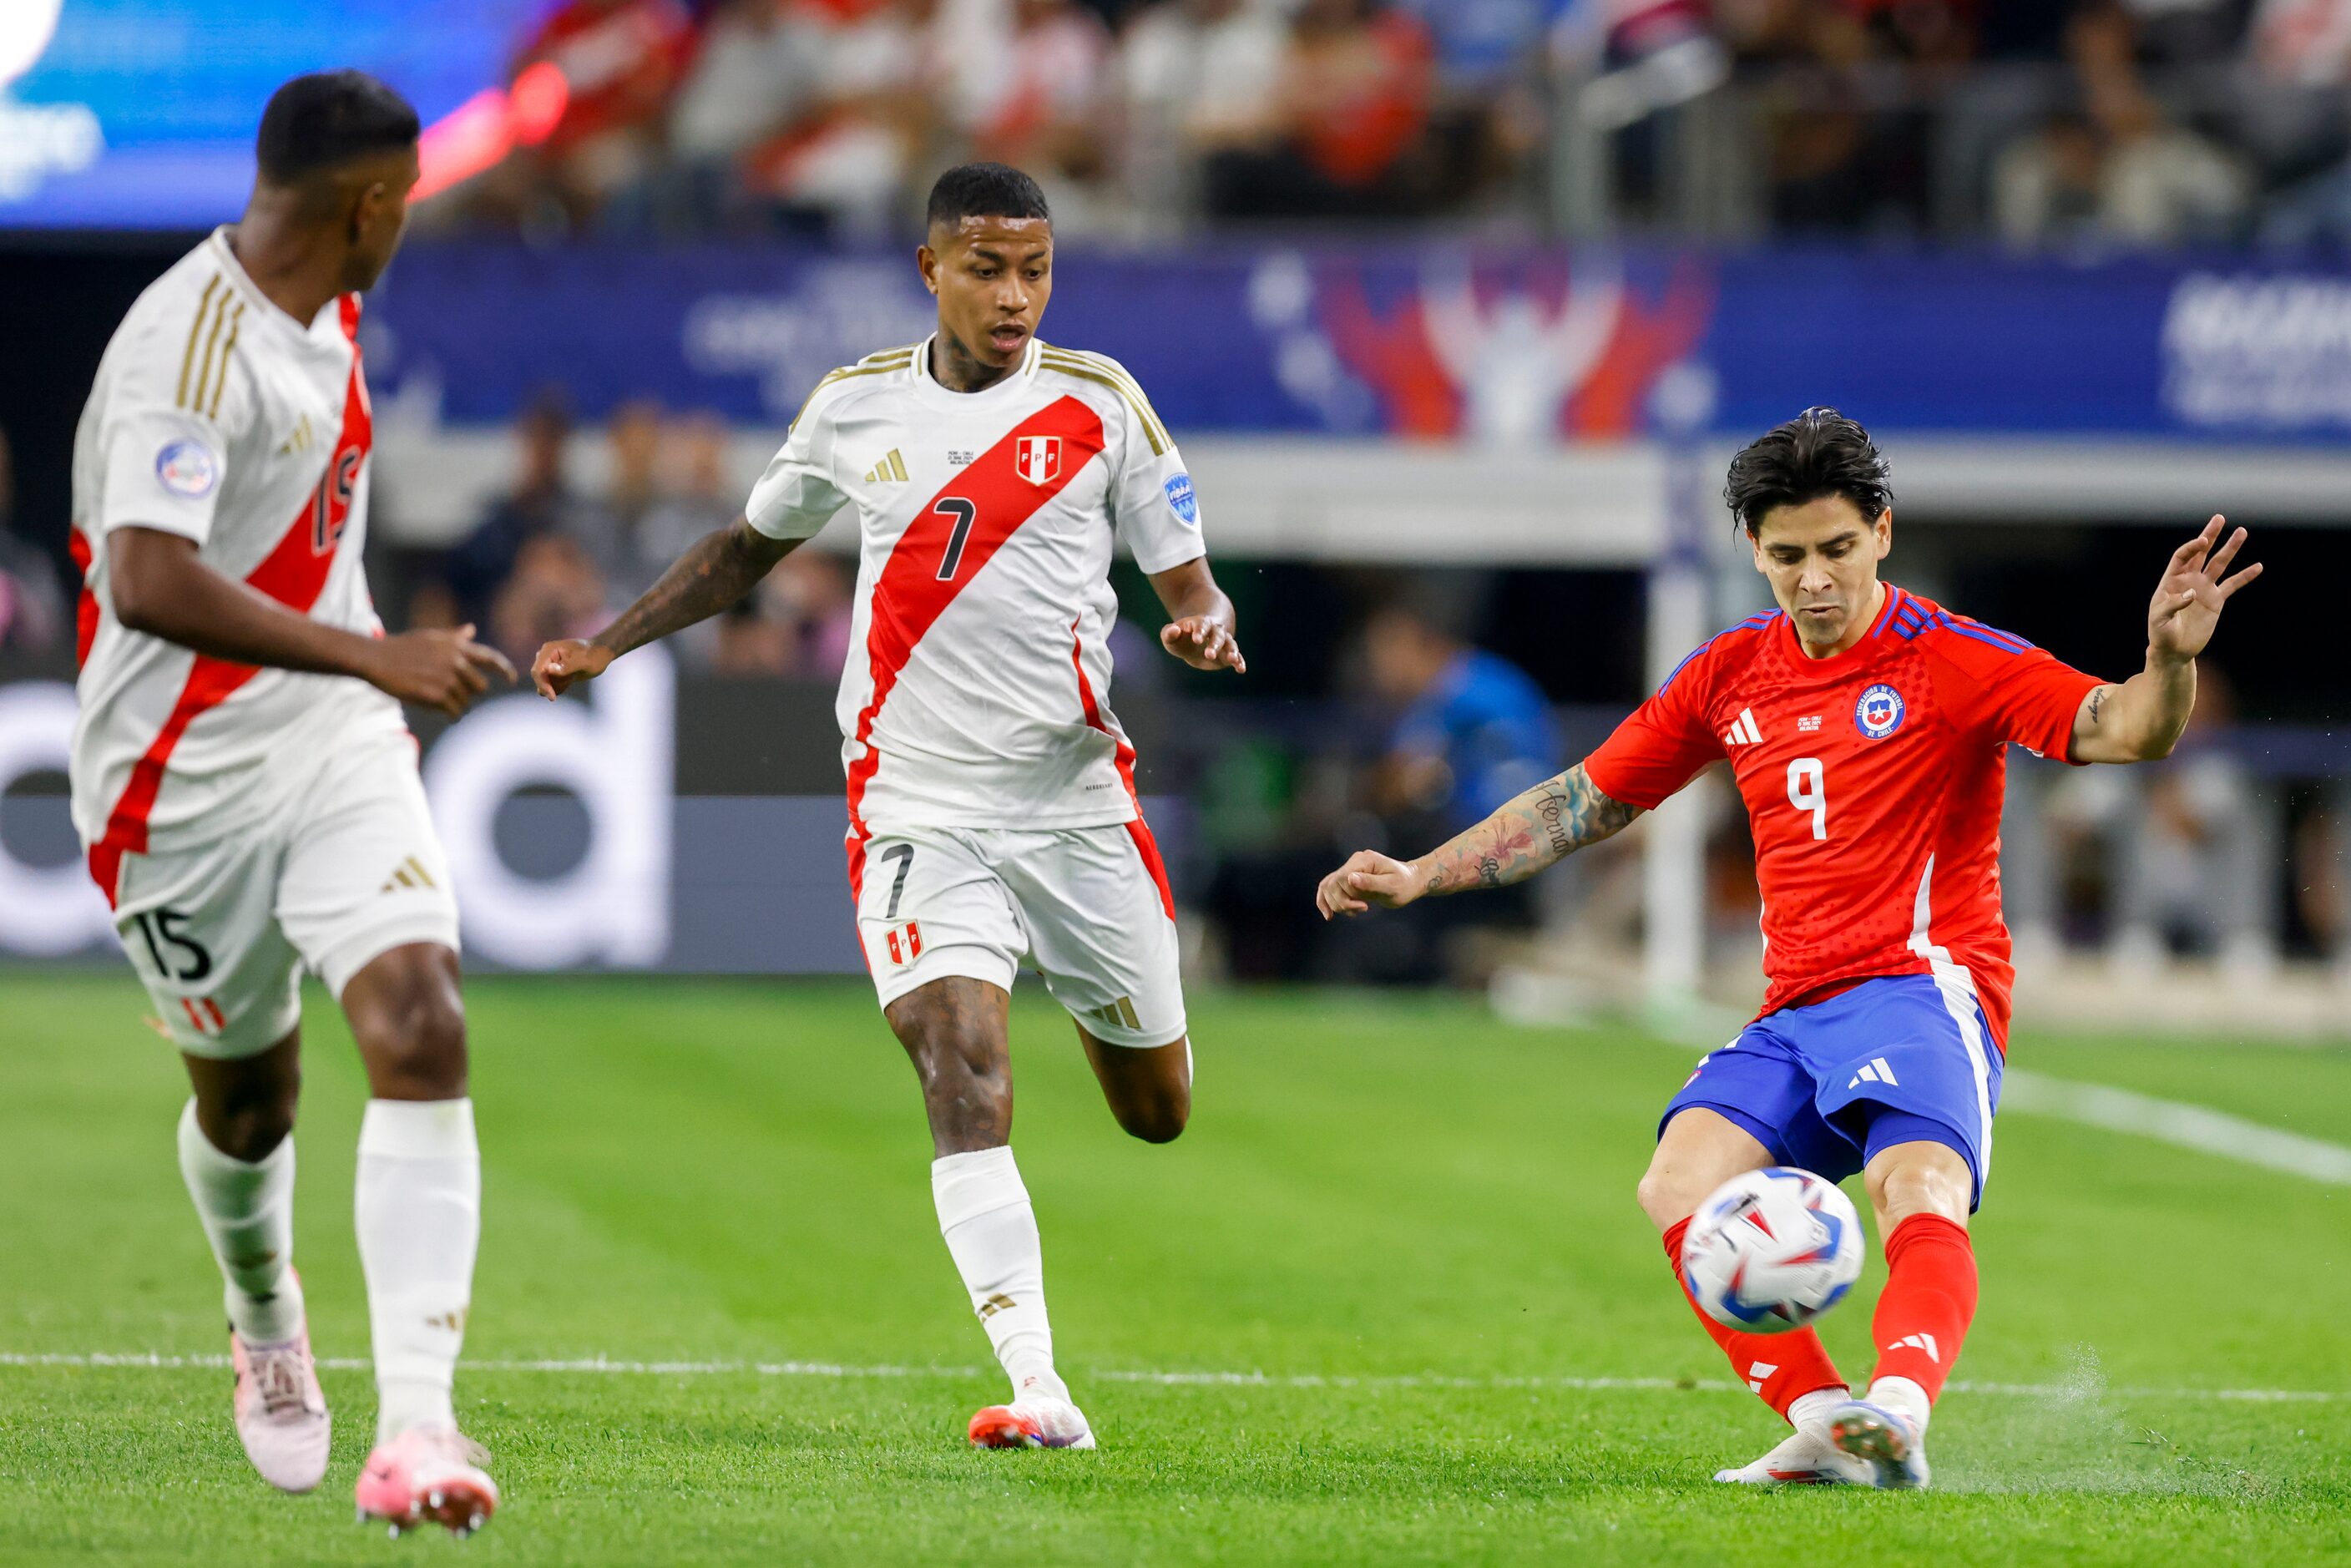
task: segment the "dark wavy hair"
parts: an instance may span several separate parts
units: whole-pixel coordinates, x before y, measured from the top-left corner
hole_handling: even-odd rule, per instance
[[[1050,220],[1046,197],[1035,179],[1020,170],[998,162],[972,162],[951,168],[940,175],[929,193],[926,208],[926,224],[956,225],[967,217],[995,217]]]
[[[1777,426],[1742,449],[1729,465],[1723,498],[1736,520],[1752,536],[1765,517],[1781,507],[1799,507],[1833,495],[1849,499],[1866,522],[1874,524],[1893,503],[1889,465],[1864,426],[1832,407],[1814,407]]]

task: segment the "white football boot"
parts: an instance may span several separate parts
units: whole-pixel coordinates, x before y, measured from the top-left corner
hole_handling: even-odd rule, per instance
[[[1869,1463],[1840,1450],[1826,1422],[1798,1428],[1761,1458],[1741,1468],[1719,1470],[1713,1478],[1717,1482],[1770,1487],[1794,1485],[1875,1485],[1875,1471]]]
[[[1872,1472],[1868,1484],[1886,1490],[1924,1490],[1930,1485],[1930,1472],[1923,1449],[1924,1426],[1910,1414],[1883,1404],[1854,1399],[1839,1406],[1829,1421],[1836,1448],[1847,1456],[1866,1462]]]
[[[321,1481],[329,1459],[331,1426],[305,1328],[289,1340],[268,1343],[248,1343],[232,1329],[232,1357],[235,1373],[233,1408],[235,1428],[251,1462],[268,1483],[289,1493],[308,1492]]]
[[[1029,1391],[1009,1404],[986,1406],[973,1415],[967,1432],[974,1447],[992,1448],[1033,1448],[1093,1449],[1097,1444],[1083,1414],[1069,1400]]]

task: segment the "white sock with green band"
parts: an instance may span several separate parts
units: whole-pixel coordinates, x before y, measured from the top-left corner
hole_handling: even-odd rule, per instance
[[[234,1329],[248,1343],[276,1343],[293,1338],[303,1327],[303,1297],[291,1266],[295,1150],[290,1134],[261,1161],[247,1164],[215,1148],[199,1127],[193,1098],[184,1108],[178,1125],[179,1161],[183,1176],[224,1277],[225,1312]]]

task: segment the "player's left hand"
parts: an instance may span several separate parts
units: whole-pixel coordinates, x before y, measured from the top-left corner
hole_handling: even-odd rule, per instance
[[[2151,601],[2148,620],[2150,653],[2172,660],[2189,660],[2202,653],[2211,638],[2223,605],[2233,594],[2262,574],[2262,565],[2254,562],[2231,576],[2222,575],[2250,535],[2241,526],[2222,541],[2225,517],[2216,514],[2200,532],[2175,552]]]
[[[1246,674],[1246,661],[1232,633],[1221,621],[1209,616],[1191,616],[1167,624],[1159,634],[1164,649],[1195,669],[1208,670],[1229,667],[1238,674]]]

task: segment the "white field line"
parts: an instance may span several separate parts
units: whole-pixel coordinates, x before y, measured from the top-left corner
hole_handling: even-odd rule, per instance
[[[1080,1375],[1090,1381],[1170,1386],[1214,1386],[1280,1389],[1467,1390],[1745,1393],[1747,1385],[1729,1380],[1627,1376],[1450,1376],[1439,1375],[1280,1375],[1255,1372],[1123,1370],[1097,1370]],[[467,1375],[545,1374],[597,1375],[780,1378],[803,1377],[841,1380],[959,1379],[990,1375],[996,1369],[969,1365],[862,1365],[805,1361],[766,1362],[732,1360],[635,1361],[599,1358],[477,1360],[460,1364]],[[88,1353],[0,1353],[0,1368],[144,1369],[220,1372],[231,1366],[228,1355]],[[2351,1391],[2120,1386],[2102,1391],[2116,1397],[2266,1403],[2332,1403],[2351,1401]],[[1961,1393],[2037,1398],[2079,1398],[2080,1385],[1954,1381],[1946,1386]],[[363,1373],[372,1364],[365,1358],[319,1358],[322,1369]]]
[[[2264,1125],[2201,1105],[2159,1099],[2113,1087],[2052,1078],[2037,1072],[2013,1070],[2005,1072],[2000,1109],[2055,1117],[2106,1130],[2134,1134],[2332,1185],[2351,1186],[2351,1147]]]

